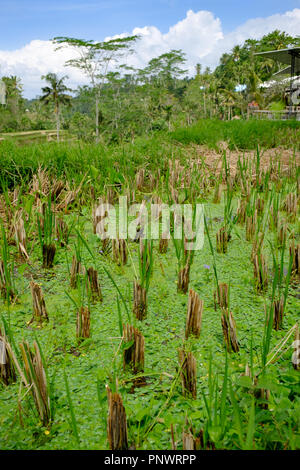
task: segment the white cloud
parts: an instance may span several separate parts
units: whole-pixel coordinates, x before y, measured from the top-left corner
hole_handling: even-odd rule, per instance
[[[40,77],[51,71],[60,75],[68,75],[70,79],[69,83],[74,86],[84,81],[84,76],[77,70],[73,68],[66,68],[64,65],[67,60],[71,58],[70,53],[66,50],[55,51],[55,47],[51,41],[34,40],[25,46],[15,51],[0,51],[0,76],[7,75],[16,75],[21,77],[24,89],[24,95],[27,97],[33,97],[41,93],[41,87],[45,85]]]
[[[185,19],[172,26],[166,34],[162,34],[156,27],[151,26],[147,26],[143,28],[135,28],[132,33],[137,34],[141,36],[136,48],[136,56],[130,58],[130,62],[140,67],[144,66],[150,59],[172,49],[181,49],[186,52],[189,65],[199,62],[199,60],[212,52],[215,44],[223,38],[221,23],[219,19],[214,17],[213,13],[206,11],[200,11],[195,13],[189,9]]]
[[[295,37],[299,35],[300,29],[300,9],[295,9],[282,14],[277,14],[264,18],[251,19],[241,25],[232,32],[225,36],[221,46],[223,51],[230,50],[234,45],[243,43],[247,39],[258,39],[276,29],[283,31]]]
[[[187,55],[187,67],[192,73],[195,65],[198,61],[205,66],[215,67],[222,53],[229,50],[236,44],[241,44],[248,38],[259,38],[275,29],[284,31],[294,36],[298,36],[300,29],[300,9],[295,9],[282,14],[277,14],[264,18],[250,19],[228,34],[223,33],[220,19],[215,17],[213,13],[208,11],[188,11],[185,18],[174,25],[164,34],[155,26],[136,27],[132,32],[119,34],[119,38],[128,34],[138,34],[142,37],[137,44],[135,55],[128,58],[128,64],[137,67],[144,67],[150,59],[172,49],[182,49]],[[33,97],[39,93],[42,85],[41,75],[51,72],[69,76],[69,86],[74,87],[85,82],[83,75],[76,69],[64,67],[65,60],[70,59],[70,52],[66,50],[56,51],[51,41],[34,40],[22,48],[14,51],[0,51],[0,75],[16,75],[21,77],[24,85],[24,96]]]

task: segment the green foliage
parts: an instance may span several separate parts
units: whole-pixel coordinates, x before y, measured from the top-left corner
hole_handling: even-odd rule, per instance
[[[1,406],[0,429],[1,449],[107,449],[106,423],[107,407],[105,384],[112,383],[122,396],[127,416],[129,439],[139,449],[170,449],[171,425],[180,451],[181,436],[187,420],[196,434],[202,431],[204,448],[229,449],[295,449],[299,447],[299,377],[290,362],[292,337],[290,333],[287,351],[280,348],[297,319],[298,300],[286,277],[274,280],[263,298],[255,292],[250,258],[252,245],[245,241],[244,229],[235,224],[226,258],[214,249],[215,234],[225,222],[220,220],[225,214],[228,222],[235,213],[239,189],[234,188],[218,205],[211,203],[212,194],[205,199],[205,215],[206,235],[203,250],[194,254],[190,286],[205,301],[200,339],[189,339],[185,346],[196,356],[198,393],[195,401],[182,397],[177,354],[184,338],[187,297],[176,295],[176,253],[181,256],[181,248],[170,243],[167,253],[159,254],[157,241],[153,241],[151,265],[152,275],[148,293],[148,317],[137,326],[145,338],[145,387],[132,388],[135,378],[123,368],[122,324],[134,324],[131,312],[133,270],[141,261],[138,245],[130,242],[130,259],[126,266],[118,266],[108,257],[99,256],[99,241],[93,233],[90,215],[89,183],[82,187],[80,211],[75,205],[71,214],[64,215],[68,224],[76,218],[76,230],[71,230],[69,247],[59,248],[54,272],[45,274],[40,268],[38,243],[29,236],[30,265],[15,265],[12,274],[16,289],[20,296],[19,303],[8,306],[2,301],[0,312],[9,329],[9,340],[17,344],[24,339],[31,345],[36,336],[42,348],[48,376],[56,379],[51,392],[51,402],[55,407],[55,416],[51,413],[51,428],[45,427],[32,412],[32,399],[19,394],[19,382],[0,389]],[[135,144],[122,146],[49,144],[38,146],[18,147],[9,142],[2,145],[1,173],[10,176],[11,190],[22,180],[25,192],[19,197],[24,203],[25,213],[31,218],[30,197],[25,191],[31,175],[41,165],[57,177],[66,178],[69,183],[80,182],[83,174],[92,180],[96,194],[102,194],[106,185],[114,183],[116,176],[123,182],[133,180],[137,169],[144,166],[151,171],[160,168],[162,186],[167,182],[166,165],[170,158],[178,158],[185,169],[189,168],[188,149],[158,133],[156,138],[136,140]],[[82,300],[83,281],[69,296],[69,268],[74,250],[69,248],[75,245],[83,266],[93,265],[98,272],[103,295],[103,303],[91,304],[91,338],[75,348],[75,311]],[[225,355],[220,318],[214,310],[212,294],[218,281],[230,284],[230,305],[238,328],[240,351],[233,356]],[[25,326],[33,314],[28,286],[31,275],[42,284],[49,315],[49,324],[35,331]],[[283,330],[274,332],[271,323],[265,321],[264,307],[275,295],[287,292]],[[272,253],[275,235],[266,223],[265,248],[268,266],[274,265],[274,272],[290,270],[288,249]],[[270,389],[269,409],[263,409],[254,393],[258,386]],[[280,191],[289,192],[294,182],[287,177]],[[252,170],[261,169],[261,153],[257,153]],[[249,171],[245,160],[239,159],[246,179]],[[216,276],[205,277],[204,262]],[[251,377],[242,375],[246,364],[250,365]],[[251,202],[253,207],[258,189],[254,186]],[[11,245],[9,257],[16,256],[17,248]],[[229,154],[223,157],[223,167],[228,168]],[[274,197],[272,191],[264,190],[272,194],[266,206],[267,211]],[[259,382],[255,389],[253,378],[257,373]],[[141,274],[147,283],[148,275],[145,269]],[[147,266],[146,254],[140,269]]]
[[[298,150],[300,147],[300,139],[299,135],[300,123],[296,121],[257,121],[253,120],[247,121],[239,121],[223,122],[216,120],[201,120],[194,125],[189,127],[179,128],[170,134],[172,138],[184,144],[193,143],[206,146],[217,149],[220,142],[227,142],[231,150],[240,149],[238,150],[256,149],[258,144],[264,148],[271,148],[279,146],[291,147]]]
[[[68,123],[68,129],[71,134],[76,136],[79,140],[88,142],[92,141],[94,136],[93,129],[93,122],[89,115],[80,113],[81,112],[75,112],[72,116]]]
[[[7,106],[0,107],[0,132],[7,132],[46,129],[56,126],[70,131],[74,138],[89,142],[94,139],[98,142],[115,143],[132,141],[138,136],[168,129],[172,130],[183,125],[190,125],[203,118],[219,118],[230,121],[234,116],[243,118],[247,116],[248,103],[255,100],[262,109],[277,111],[284,109],[288,103],[288,96],[284,82],[278,82],[262,89],[262,84],[281,68],[281,64],[273,60],[255,55],[255,53],[299,44],[299,39],[276,30],[259,40],[249,39],[221,57],[219,66],[213,71],[208,68],[202,70],[201,64],[196,64],[196,76],[187,78],[185,68],[186,56],[182,50],[171,50],[151,59],[143,69],[136,69],[121,63],[126,55],[134,53],[133,46],[140,37],[130,36],[101,42],[65,37],[57,37],[53,41],[57,48],[75,52],[75,57],[66,61],[66,65],[78,68],[85,74],[89,81],[88,85],[78,87],[71,101],[73,109],[68,109],[65,105],[70,103],[68,89],[64,83],[65,76],[60,79],[53,73],[49,73],[43,77],[49,81],[50,86],[44,87],[40,103],[48,103],[44,110],[39,104],[39,99],[27,101],[22,98],[22,86],[19,77],[3,77],[7,85]]]
[[[268,108],[272,111],[281,111],[285,109],[285,103],[282,101],[273,101],[275,102],[271,102]]]
[[[229,89],[234,90],[237,85],[245,84],[249,93],[255,93],[259,82],[269,80],[273,74],[280,70],[281,67],[279,63],[264,57],[253,55],[256,53],[271,50],[276,50],[299,45],[299,39],[278,30],[274,31],[262,37],[261,40],[250,39],[246,40],[242,46],[238,45],[234,46],[230,53],[223,54],[220,60],[220,64],[217,68],[215,72],[216,77],[220,80],[220,86]]]

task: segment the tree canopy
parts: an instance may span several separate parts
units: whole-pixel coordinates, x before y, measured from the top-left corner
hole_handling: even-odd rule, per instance
[[[67,98],[69,90],[65,84],[67,77],[60,79],[53,73],[47,74],[50,88],[43,87],[43,101],[37,100],[27,101],[22,98],[22,86],[19,77],[3,77],[7,91],[7,104],[1,107],[0,131],[34,128],[49,128],[52,119],[57,124],[55,97],[56,91],[60,97],[59,104],[59,125],[83,139],[92,140],[104,139],[108,141],[133,139],[137,135],[175,127],[184,124],[190,124],[202,118],[211,117],[221,119],[246,116],[248,104],[254,101],[263,108],[282,109],[288,104],[285,82],[278,82],[273,86],[262,88],[264,82],[269,81],[273,74],[282,68],[281,64],[269,58],[255,55],[258,52],[281,49],[300,45],[300,38],[291,36],[284,32],[276,30],[258,40],[252,38],[234,46],[231,51],[224,53],[221,57],[218,65],[213,71],[198,62],[193,75],[187,71],[187,56],[181,49],[173,49],[153,58],[142,68],[134,68],[126,63],[127,56],[134,53],[134,46],[139,37],[135,36],[122,37],[100,42],[67,37],[56,37],[53,41],[58,49],[63,47],[70,51],[70,56],[65,65],[80,69],[88,79],[88,84],[77,87],[71,99]],[[71,107],[64,106],[69,102]]]

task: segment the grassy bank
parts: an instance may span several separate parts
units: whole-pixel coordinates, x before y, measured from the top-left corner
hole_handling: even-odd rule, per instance
[[[73,178],[77,181],[83,174],[88,173],[91,177],[104,182],[108,179],[117,182],[122,182],[140,166],[146,166],[151,170],[156,168],[162,161],[166,161],[173,156],[180,158],[183,150],[174,142],[170,141],[166,135],[159,135],[135,139],[134,143],[128,143],[121,145],[86,144],[81,142],[67,143],[46,143],[37,145],[19,146],[12,142],[5,141],[0,144],[0,178],[12,187],[16,184],[30,180],[40,166],[47,169],[50,174],[60,177]]]
[[[180,128],[171,133],[161,132],[153,135],[136,138],[133,143],[125,143],[121,145],[89,144],[78,141],[57,143],[53,142],[19,146],[13,140],[0,142],[0,177],[10,187],[30,179],[40,166],[48,169],[50,174],[72,178],[78,181],[82,174],[88,173],[92,178],[96,177],[104,183],[107,179],[122,182],[140,167],[144,166],[151,170],[166,165],[169,158],[177,158],[183,161],[186,157],[186,150],[181,144],[185,145],[193,143],[203,145],[209,148],[221,149],[220,142],[227,141],[229,149],[248,150],[256,150],[257,144],[262,150],[281,146],[299,151],[300,147],[300,123],[292,121],[287,122],[255,121],[235,121],[227,122],[212,120],[202,120],[193,126],[186,128]]]
[[[247,121],[241,120],[228,121],[210,120],[202,120],[192,126],[178,129],[171,133],[171,138],[184,144],[194,143],[201,145],[205,145],[212,148],[218,148],[218,143],[224,141],[228,143],[229,149],[234,150],[249,150],[254,149],[258,146],[265,148],[272,148],[280,146],[291,148],[300,149],[300,122],[294,121],[284,121],[252,120]]]

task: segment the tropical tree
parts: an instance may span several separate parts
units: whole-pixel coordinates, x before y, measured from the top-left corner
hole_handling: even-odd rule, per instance
[[[131,47],[139,36],[135,35],[122,38],[117,38],[102,42],[87,41],[80,39],[65,37],[57,37],[52,40],[57,46],[57,50],[63,47],[67,47],[76,51],[78,55],[77,58],[68,60],[65,65],[80,69],[89,79],[92,86],[95,91],[95,116],[96,142],[99,142],[99,105],[101,92],[109,71],[109,67],[112,63],[116,67],[120,59],[126,54],[133,52]]]
[[[144,71],[151,81],[157,82],[158,86],[162,86],[167,87],[169,91],[173,91],[178,81],[187,71],[182,69],[181,66],[186,62],[185,53],[181,50],[172,50],[170,51],[150,60],[148,65]]]
[[[22,105],[22,91],[23,89],[20,78],[16,76],[6,76],[1,78],[6,88],[6,100],[7,106],[14,117],[18,117],[19,112]]]
[[[59,79],[55,73],[48,73],[47,75],[40,77],[48,82],[49,86],[46,86],[42,88],[43,95],[39,99],[46,104],[53,103],[56,123],[57,135],[57,140],[59,143],[60,137],[60,116],[61,106],[71,104],[71,96],[65,92],[73,91],[65,85],[64,82],[68,77],[66,75]]]

